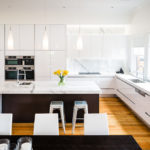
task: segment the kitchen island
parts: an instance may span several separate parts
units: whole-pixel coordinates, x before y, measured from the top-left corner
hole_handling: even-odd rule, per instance
[[[18,122],[23,123],[34,122],[34,117],[35,113],[48,113],[49,111],[50,102],[53,101],[64,101],[64,106],[65,112],[66,122],[72,122],[72,118],[74,101],[77,100],[86,100],[88,104],[89,113],[99,113],[99,94],[101,94],[101,90],[99,88],[94,82],[80,81],[78,82],[74,81],[70,81],[66,82],[64,86],[58,86],[58,82],[54,81],[42,81],[40,82],[34,82],[30,85],[19,85],[15,82],[5,82],[2,88],[1,95],[2,93],[2,113],[13,113],[13,122]],[[83,113],[81,109],[79,112],[79,117],[83,117]]]

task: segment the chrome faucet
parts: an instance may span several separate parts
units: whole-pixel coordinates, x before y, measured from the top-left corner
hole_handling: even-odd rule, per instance
[[[24,76],[24,80],[26,80],[26,71],[25,70],[21,70],[21,71],[25,72],[23,73],[18,72],[20,71],[20,69],[18,69],[17,72],[17,83],[20,84],[20,78],[19,78],[22,74]]]

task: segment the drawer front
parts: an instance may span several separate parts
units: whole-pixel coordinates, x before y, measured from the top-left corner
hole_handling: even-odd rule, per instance
[[[116,93],[118,97],[128,105],[131,109],[136,110],[137,108],[137,106],[135,102],[130,99],[120,91],[118,90],[116,90]]]
[[[150,111],[147,109],[143,107],[138,107],[140,108],[136,110],[137,114],[150,126]]]

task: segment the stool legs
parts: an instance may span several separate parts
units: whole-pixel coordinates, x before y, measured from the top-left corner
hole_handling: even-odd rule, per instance
[[[62,124],[64,132],[65,134],[65,119],[64,112],[61,108],[60,112]]]
[[[61,118],[62,125],[64,133],[65,135],[65,120],[64,111],[63,107],[59,109]],[[58,109],[59,108],[54,108],[50,106],[50,108],[49,113],[53,113],[54,109]]]
[[[73,111],[73,115],[72,126],[73,126],[72,129],[72,135],[74,132],[76,122],[77,114],[77,109],[75,107]]]

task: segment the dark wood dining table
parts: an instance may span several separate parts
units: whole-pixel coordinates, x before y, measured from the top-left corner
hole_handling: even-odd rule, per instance
[[[109,136],[27,136],[29,137],[33,138],[32,139],[33,150],[142,150],[133,137],[129,135],[111,135]],[[17,143],[17,140],[21,137],[25,137],[23,136],[0,136],[0,139],[6,138],[9,139],[11,143]]]

